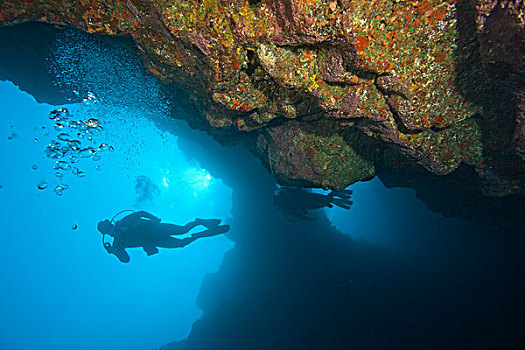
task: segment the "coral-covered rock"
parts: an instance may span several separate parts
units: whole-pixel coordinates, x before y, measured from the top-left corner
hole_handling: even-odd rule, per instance
[[[349,145],[341,135],[335,131],[333,122],[321,121],[310,123],[304,123],[296,121],[292,121],[279,126],[267,128],[257,139],[257,149],[263,160],[267,162],[267,166],[283,184],[305,186],[316,186],[341,190],[352,183],[372,178],[375,174],[373,162],[365,158]]]
[[[141,51],[148,69],[166,83],[175,83],[187,93],[204,118],[194,125],[233,133],[259,130],[258,137],[260,156],[283,183],[301,179],[311,185],[337,188],[364,178],[373,166],[364,166],[364,173],[350,167],[364,165],[358,161],[341,161],[340,151],[344,150],[346,159],[355,159],[343,136],[349,126],[394,151],[405,155],[434,174],[447,175],[464,162],[476,170],[487,194],[500,196],[524,191],[525,178],[524,83],[524,10],[522,1],[474,0],[470,1],[440,0],[393,1],[389,0],[288,0],[234,1],[216,0],[190,1],[185,0],[129,1],[118,0],[24,1],[4,0],[0,6],[0,24],[9,25],[31,20],[70,25],[88,32],[131,36]],[[300,136],[306,123],[319,126],[331,125],[331,140],[341,140],[336,150]],[[291,157],[286,157],[291,135],[300,138],[302,144]],[[323,134],[312,131],[308,134],[323,139]],[[313,123],[318,120],[331,121],[326,123]],[[317,154],[313,160],[310,149]]]

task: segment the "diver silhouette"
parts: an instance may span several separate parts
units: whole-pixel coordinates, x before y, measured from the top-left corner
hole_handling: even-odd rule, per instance
[[[282,211],[287,214],[305,220],[316,220],[316,218],[308,215],[309,211],[326,207],[332,208],[334,204],[344,209],[349,209],[353,203],[350,199],[353,190],[331,191],[328,195],[308,192],[305,189],[289,187],[279,187],[274,193],[273,200],[274,204]]]
[[[97,226],[98,230],[103,234],[103,241],[104,247],[109,254],[114,254],[121,262],[126,263],[130,262],[130,257],[125,249],[142,247],[148,256],[159,253],[158,247],[165,248],[181,248],[203,237],[209,237],[224,233],[230,230],[229,225],[220,225],[221,219],[197,219],[182,226],[166,223],[161,223],[161,219],[145,211],[140,211],[128,215],[114,223],[113,220],[104,220],[99,222]],[[172,237],[174,235],[181,235],[186,233],[198,226],[204,226],[206,230],[192,234],[191,237],[180,239]],[[113,243],[104,242],[104,234],[113,237]]]

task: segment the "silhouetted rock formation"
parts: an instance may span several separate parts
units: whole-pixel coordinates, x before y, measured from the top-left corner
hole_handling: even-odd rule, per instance
[[[195,323],[188,339],[164,346],[163,350],[224,349],[318,349],[453,348],[473,347],[484,348],[493,346],[513,348],[521,341],[520,320],[525,311],[521,296],[525,290],[520,271],[525,265],[523,236],[480,225],[454,222],[441,229],[421,226],[419,235],[410,234],[410,243],[419,246],[415,253],[401,256],[372,247],[363,242],[356,242],[336,230],[324,215],[318,213],[316,221],[288,223],[280,217],[272,202],[272,181],[243,149],[218,149],[207,145],[211,139],[188,139],[180,137],[180,147],[188,156],[193,156],[216,177],[220,178],[233,189],[233,212],[235,224],[229,236],[237,244],[226,254],[218,272],[205,278],[197,302],[205,314]],[[404,233],[392,232],[396,236]]]

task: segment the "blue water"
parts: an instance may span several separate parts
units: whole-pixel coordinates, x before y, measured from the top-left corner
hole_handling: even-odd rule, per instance
[[[189,134],[189,128],[180,121],[171,120],[171,133],[158,129],[150,118],[164,119],[157,84],[141,70],[129,62],[123,70],[115,66],[121,57],[92,52],[104,48],[94,47],[85,62],[85,69],[119,69],[119,80],[111,83],[99,74],[96,81],[67,78],[66,83],[80,83],[95,90],[85,94],[83,102],[59,106],[41,104],[9,82],[0,82],[0,102],[3,108],[0,130],[0,156],[2,163],[0,178],[0,201],[3,243],[0,249],[0,271],[3,278],[0,302],[0,349],[85,349],[108,348],[145,349],[187,336],[193,323],[202,313],[194,303],[204,275],[217,270],[223,255],[234,244],[224,236],[207,238],[175,251],[161,249],[161,253],[148,257],[140,250],[130,250],[131,263],[125,266],[104,250],[96,225],[99,220],[110,219],[122,209],[150,211],[165,221],[182,225],[196,217],[231,219],[231,189],[213,177],[194,159],[187,158],[177,147],[177,127]],[[63,131],[82,142],[82,147],[98,146],[104,142],[115,150],[100,152],[100,161],[82,157],[73,165],[86,175],[80,178],[69,171],[53,169],[57,160],[46,156],[46,148]],[[49,112],[63,106],[69,110],[70,120],[81,121],[97,118],[103,128],[100,133],[77,136],[78,131],[67,126],[55,131],[55,121],[48,118]],[[156,188],[149,198],[140,198],[134,182],[138,176],[147,176]],[[62,54],[56,56],[65,61],[79,56],[67,51],[70,47],[60,47]],[[149,88],[143,92],[132,93],[133,83]],[[69,186],[59,197],[54,189],[62,184]],[[47,189],[39,190],[37,186],[47,183]],[[82,75],[81,69],[75,69],[75,74]]]
[[[271,202],[276,183],[253,155],[241,146],[224,148],[203,132],[191,129],[182,119],[186,112],[164,96],[161,86],[145,71],[135,53],[71,30],[59,31],[47,63],[60,88],[70,91],[75,102],[58,105],[40,103],[9,81],[0,82],[1,117],[0,122],[0,201],[3,242],[0,246],[0,349],[152,349],[177,340],[170,349],[297,349],[395,348],[440,347],[474,344],[488,346],[516,344],[516,325],[523,309],[519,297],[525,289],[521,276],[523,264],[523,240],[500,228],[430,212],[411,189],[386,189],[378,179],[353,185],[352,209],[317,209],[314,222],[286,218]],[[184,224],[196,217],[221,218],[232,227],[226,235],[205,238],[180,249],[161,249],[159,254],[148,257],[141,249],[129,249],[131,263],[123,264],[105,251],[96,224],[124,210],[146,210],[171,223]],[[79,171],[55,169],[57,159],[50,158],[49,146],[64,131],[77,138],[84,147],[93,146],[99,157],[81,157],[71,165]],[[57,130],[49,112],[67,107],[70,121],[86,121],[95,117],[102,129],[88,133],[65,125]],[[137,187],[137,178],[146,179],[150,187]],[[474,341],[475,334],[484,334]]]

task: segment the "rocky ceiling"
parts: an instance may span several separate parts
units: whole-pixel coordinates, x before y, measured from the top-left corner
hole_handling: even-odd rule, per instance
[[[403,1],[399,0],[358,1],[354,0],[279,0],[223,1],[164,0],[152,1],[127,0],[17,1],[6,0],[0,4],[0,25],[9,26],[28,21],[38,21],[75,27],[90,33],[130,36],[143,56],[146,67],[167,85],[184,92],[197,113],[189,122],[222,140],[243,140],[282,184],[341,189],[355,182],[372,178],[378,173],[385,178],[409,185],[416,176],[440,175],[440,186],[469,186],[473,193],[499,197],[525,193],[525,18],[523,1],[495,0],[446,1],[442,0]]]

